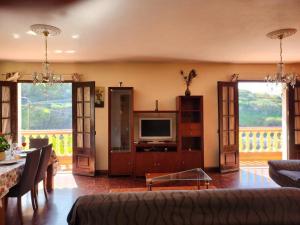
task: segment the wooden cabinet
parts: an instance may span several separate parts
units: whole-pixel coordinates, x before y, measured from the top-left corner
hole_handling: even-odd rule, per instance
[[[135,167],[135,175],[138,176],[144,176],[146,172],[147,173],[153,172],[158,173],[170,172],[174,172],[178,171],[178,156],[177,152],[138,152],[137,154],[136,152]]]
[[[109,175],[131,175],[133,170],[133,155],[132,151],[133,139],[133,87],[109,87],[109,108],[108,112],[109,122]]]
[[[203,168],[202,165],[202,163],[203,161],[201,152],[197,151],[183,151],[180,155],[180,162],[179,160],[180,165],[180,169],[183,170],[187,170],[195,168]]]
[[[204,147],[203,124],[203,96],[178,96],[177,99],[178,121],[177,128],[178,126],[178,139],[180,155],[180,167],[183,169],[190,169],[198,167],[204,168]]]
[[[133,111],[133,88],[114,87],[109,89],[109,175],[124,175],[145,176],[146,173],[157,173],[174,172],[196,168],[204,168],[203,107],[203,96],[181,96],[177,97],[177,111]],[[151,142],[144,141],[139,139],[139,117],[160,118],[172,118],[173,123],[172,132],[177,134],[172,139],[164,142],[155,141]]]

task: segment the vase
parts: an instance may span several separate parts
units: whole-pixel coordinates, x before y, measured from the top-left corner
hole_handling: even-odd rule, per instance
[[[189,87],[188,85],[185,92],[185,96],[190,96],[191,94],[190,89],[189,91]]]
[[[4,152],[0,152],[0,161],[3,160],[5,160],[6,156],[5,151]]]

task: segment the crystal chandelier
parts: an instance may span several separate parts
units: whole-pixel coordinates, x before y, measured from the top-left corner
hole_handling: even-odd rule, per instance
[[[30,27],[32,31],[36,33],[36,34],[43,35],[45,39],[45,60],[42,64],[43,68],[42,72],[34,72],[33,75],[33,83],[36,84],[48,84],[50,85],[63,82],[63,77],[62,75],[54,74],[50,69],[50,64],[48,61],[48,45],[47,41],[49,36],[55,36],[61,33],[60,29],[56,27],[44,24],[35,24]]]
[[[293,89],[297,81],[298,75],[299,74],[293,73],[286,73],[285,70],[282,55],[282,40],[287,37],[291,36],[297,32],[297,30],[292,28],[287,28],[289,29],[282,29],[270,32],[266,36],[272,39],[279,39],[280,43],[280,60],[278,64],[277,65],[277,72],[273,75],[268,75],[264,78],[266,82],[274,83],[279,84],[277,83],[282,83],[284,89],[287,89],[289,84]]]

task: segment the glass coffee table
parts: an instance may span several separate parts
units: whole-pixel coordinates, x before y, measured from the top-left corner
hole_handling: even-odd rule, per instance
[[[201,187],[201,183],[205,185],[206,189],[208,189],[209,185],[212,180],[201,168],[197,168],[189,170],[173,173],[168,173],[162,174],[156,173],[150,174],[152,173],[146,174],[146,182],[147,188],[150,192],[152,190],[152,186],[156,184],[167,183],[169,183],[179,181],[195,181],[197,184],[197,188],[200,189]]]

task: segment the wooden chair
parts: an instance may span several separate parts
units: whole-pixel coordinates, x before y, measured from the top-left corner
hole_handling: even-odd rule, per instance
[[[37,193],[38,195],[38,185],[42,180],[43,182],[43,189],[46,200],[47,202],[48,198],[46,187],[46,172],[51,155],[52,151],[52,144],[42,147],[41,154],[39,162],[39,164],[35,179],[34,184],[34,189],[32,194],[34,195],[35,210],[36,209],[38,208]]]
[[[20,179],[19,183],[10,189],[8,195],[7,193],[7,198],[11,197],[16,197],[17,199],[17,208],[18,214],[21,224],[23,224],[22,209],[21,201],[21,197],[28,192],[33,190],[34,188],[34,183],[36,176],[39,164],[41,150],[39,149],[38,149],[34,151],[27,154],[26,159],[25,165]],[[31,192],[31,196],[32,206],[34,210],[35,208],[34,197]],[[6,206],[7,204],[7,199],[6,200]]]
[[[47,138],[30,138],[29,141],[29,148],[41,148],[47,145],[48,145],[49,141],[49,139]]]

